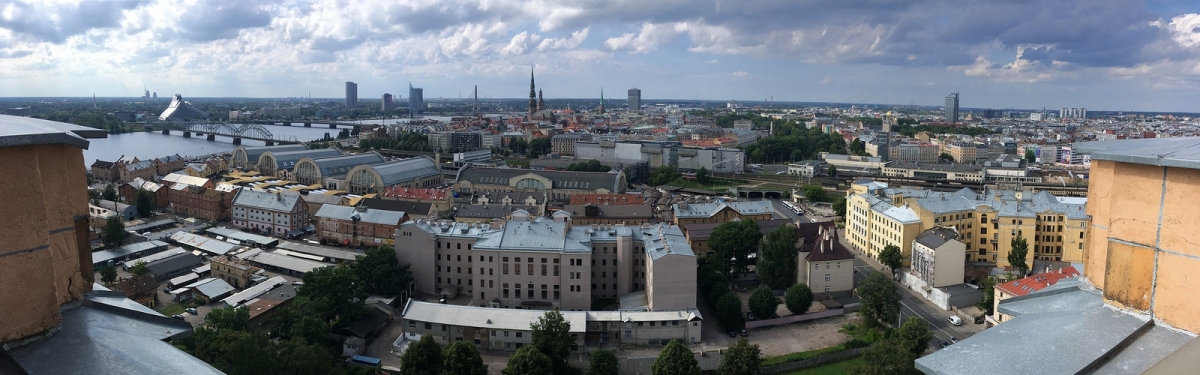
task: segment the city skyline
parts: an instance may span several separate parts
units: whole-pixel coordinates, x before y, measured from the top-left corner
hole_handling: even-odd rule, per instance
[[[549,98],[597,98],[603,86],[613,91],[640,88],[645,99],[825,102],[938,106],[949,92],[964,92],[962,108],[1087,108],[1097,110],[1198,112],[1193,99],[1200,96],[1200,5],[1183,1],[1042,1],[1016,4],[881,1],[861,6],[826,1],[799,5],[791,1],[749,3],[664,1],[651,3],[504,1],[389,4],[304,2],[227,3],[207,2],[85,2],[77,4],[0,4],[0,92],[9,97],[137,97],[145,90],[195,97],[308,97],[344,97],[345,81],[358,82],[358,97],[373,98],[387,92],[402,92],[409,80],[429,98],[469,97],[476,84],[482,98],[521,98],[527,70],[536,65],[539,86]]]

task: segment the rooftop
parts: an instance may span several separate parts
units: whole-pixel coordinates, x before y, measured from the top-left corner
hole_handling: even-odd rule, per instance
[[[233,244],[215,239],[186,232],[181,231],[173,233],[170,237],[170,240],[178,244],[206,252],[215,255],[224,255],[238,248],[238,245]]]
[[[308,254],[339,260],[354,260],[358,257],[366,256],[364,253],[328,247],[311,245],[303,243],[297,242],[282,241],[275,248],[299,253]]]
[[[917,236],[915,241],[931,249],[936,249],[940,247],[944,244],[952,240],[956,240],[958,237],[958,233],[950,228],[938,226],[924,231]]]
[[[364,205],[355,207],[326,204],[321,207],[315,215],[315,217],[329,219],[342,220],[385,225],[399,225],[405,216],[405,212],[371,208]]]
[[[1081,275],[1074,267],[1068,266],[1058,270],[1035,275],[1020,279],[996,285],[994,287],[1014,296],[1022,296],[1030,294],[1046,288],[1056,284],[1062,280],[1077,277]]]
[[[1072,147],[1075,153],[1090,154],[1093,160],[1103,160],[1168,167],[1175,167],[1193,169],[1200,169],[1200,137],[1181,137],[1177,138],[1159,138],[1075,143]]]
[[[574,205],[594,204],[601,205],[645,204],[644,197],[640,194],[573,194],[571,195],[569,204]]]
[[[266,252],[261,252],[256,255],[246,258],[252,262],[271,267],[293,271],[299,273],[307,273],[319,268],[330,267],[332,264],[323,263],[305,259]]]
[[[678,218],[709,218],[726,208],[730,208],[742,215],[748,216],[752,215],[773,214],[774,211],[772,201],[759,201],[731,202],[717,201],[719,202],[707,203],[684,204],[680,203],[674,205],[674,215]]]
[[[410,299],[402,311],[401,316],[406,320],[458,326],[475,327],[497,330],[529,331],[531,323],[535,322],[544,315],[545,311],[535,310],[513,309],[504,309],[432,303]],[[570,332],[582,334],[586,331],[587,313],[572,311],[561,311],[564,318],[570,325]]]
[[[427,157],[415,157],[378,164],[368,165],[368,167],[376,171],[382,178],[383,186],[391,186],[417,179],[440,175],[441,171],[437,167],[434,161]]]
[[[0,115],[0,147],[8,147],[51,144],[66,144],[83,149],[87,149],[90,143],[84,138],[105,138],[108,134],[104,130],[75,125],[54,121],[7,115]]]
[[[253,189],[240,189],[233,200],[233,206],[244,206],[271,211],[291,212],[293,208],[297,205],[300,199],[298,195],[284,194],[279,194]]]
[[[430,200],[444,200],[448,194],[448,189],[413,188],[396,186],[392,186],[383,191],[382,196],[387,197],[391,197],[407,199]]]

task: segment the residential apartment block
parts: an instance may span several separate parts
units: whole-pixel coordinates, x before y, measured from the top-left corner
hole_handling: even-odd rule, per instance
[[[530,221],[510,221],[494,225],[420,220],[406,222],[396,232],[396,242],[407,245],[395,248],[400,263],[425,265],[412,268],[417,292],[434,293],[456,290],[472,296],[471,306],[536,309],[589,310],[594,298],[619,298],[622,309],[686,310],[695,308],[696,259],[678,227],[667,224],[633,226],[621,225],[582,226],[539,218]]]
[[[394,232],[399,225],[408,220],[408,215],[404,212],[372,208],[362,205],[355,207],[326,204],[314,215],[317,222],[317,232],[320,238],[328,242],[351,246],[377,246],[385,244],[389,245],[393,244]]]
[[[797,259],[797,282],[807,284],[816,296],[845,296],[850,294],[854,288],[854,255],[841,244],[838,238],[837,233],[831,222],[824,223],[810,223],[802,224],[798,231],[806,234],[803,245]]]
[[[774,210],[771,201],[745,201],[741,202],[724,202],[689,204],[685,203],[678,203],[673,206],[674,223],[679,226],[685,226],[696,223],[721,223],[736,219],[762,221],[772,219]]]
[[[965,283],[965,273],[964,266],[966,257],[965,253],[966,245],[961,242],[957,241],[958,234],[953,228],[941,227],[935,227],[922,232],[913,242],[911,266],[910,272],[930,287],[935,288]]]
[[[207,221],[225,220],[230,218],[233,197],[236,192],[227,190],[186,184],[177,184],[168,189],[168,205],[175,213]]]
[[[255,231],[267,233],[279,236],[291,235],[303,230],[308,225],[310,220],[308,208],[297,195],[280,194],[248,188],[243,188],[236,193],[232,201],[232,223],[237,226]]]

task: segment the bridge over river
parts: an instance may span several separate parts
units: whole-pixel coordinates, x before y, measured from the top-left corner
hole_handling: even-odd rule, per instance
[[[264,141],[266,145],[287,144],[301,143],[294,139],[285,139],[275,136],[263,125],[255,124],[213,123],[201,122],[191,123],[169,122],[154,122],[146,125],[147,129],[168,135],[172,132],[180,132],[184,137],[203,136],[210,141],[215,141],[216,136],[233,137],[233,144],[241,144],[242,139],[247,139]]]

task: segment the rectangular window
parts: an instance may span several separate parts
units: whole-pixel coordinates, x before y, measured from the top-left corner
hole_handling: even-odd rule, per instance
[[[534,264],[530,263],[527,267],[528,267],[528,273],[529,275],[533,275],[534,273]]]
[[[546,265],[542,265],[541,268],[541,274],[542,276],[546,276],[547,274],[547,267]]]
[[[518,332],[515,333],[515,334],[517,338],[521,338],[523,336],[523,332],[518,331]]]
[[[553,275],[555,276],[559,276],[559,272],[560,270],[558,265],[555,265],[553,269],[554,273]]]
[[[502,265],[502,274],[509,274],[509,264],[506,263]]]
[[[830,276],[832,275],[828,274],[825,274],[824,276],[824,280],[826,281],[830,281]]]

